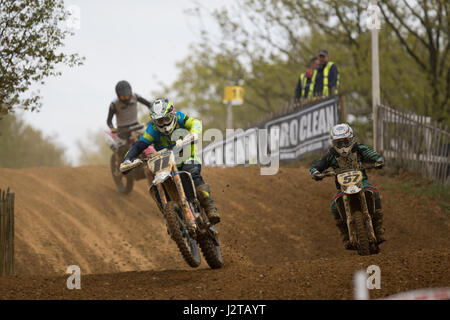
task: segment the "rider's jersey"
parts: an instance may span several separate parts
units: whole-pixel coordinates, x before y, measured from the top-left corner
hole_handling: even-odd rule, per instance
[[[334,148],[330,148],[324,156],[315,162],[310,170],[310,174],[313,175],[317,171],[322,172],[327,169],[331,167],[335,170],[339,168],[337,159],[340,155]],[[357,153],[357,161],[362,162],[371,163],[379,161],[384,161],[383,157],[369,147],[363,144],[359,143],[355,143],[352,149],[352,153]],[[362,169],[363,177],[363,184],[365,187],[368,185],[366,172]],[[335,179],[337,189],[340,190],[340,184]]]
[[[147,145],[153,144],[154,148],[158,151],[165,148],[169,149],[174,147],[176,143],[176,139],[172,139],[173,134],[179,129],[185,129],[189,133],[195,133],[200,136],[202,132],[202,126],[201,122],[197,119],[191,117],[179,111],[176,112],[177,122],[176,127],[171,135],[165,135],[158,130],[153,122],[150,122],[143,136],[141,136],[140,141],[144,142]],[[201,163],[196,144],[191,145],[191,156],[188,160],[193,160],[199,163]],[[177,136],[178,139],[182,137]]]

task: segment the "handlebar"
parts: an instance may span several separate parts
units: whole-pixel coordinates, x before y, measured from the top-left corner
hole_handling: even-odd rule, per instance
[[[137,125],[132,126],[125,128],[118,128],[118,131],[121,132],[125,133],[129,132],[138,131],[144,129],[144,125],[139,124]]]
[[[141,157],[143,158],[137,158],[132,162],[126,165],[121,164],[119,170],[123,173],[131,170],[142,165],[145,162],[149,160],[149,158],[145,158]],[[195,134],[190,134],[183,139],[182,143],[178,146],[175,146],[171,149],[181,149],[181,148],[198,140],[198,136]],[[150,155],[150,159],[155,157],[163,153],[168,151],[168,148],[165,148],[153,153]],[[133,126],[129,129],[134,128]]]
[[[335,171],[333,170],[329,170],[325,171],[316,175],[321,178],[329,177],[333,177],[337,175]]]
[[[361,163],[361,169],[359,170],[364,170],[380,168],[379,167],[383,165],[376,162],[372,163]],[[333,177],[337,175],[337,173],[333,170],[327,170],[323,172],[316,175],[321,178],[329,177]]]

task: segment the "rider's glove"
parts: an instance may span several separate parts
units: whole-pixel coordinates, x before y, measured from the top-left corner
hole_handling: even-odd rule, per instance
[[[111,129],[111,133],[118,133],[118,129],[113,127]]]
[[[175,149],[176,148],[181,148],[183,146],[184,140],[180,139],[176,141]]]
[[[132,162],[130,160],[127,160],[123,161],[120,165],[119,169],[122,173],[122,174],[126,175],[127,174],[131,171],[131,167],[130,169],[126,169],[131,166]]]
[[[188,133],[190,134],[186,136],[182,139],[177,140],[176,143],[175,148],[180,148],[189,143],[190,142],[188,141],[193,142],[197,140],[198,140],[198,135],[195,133]]]
[[[375,164],[375,169],[382,169],[384,165],[384,161],[382,160],[378,161],[376,161]]]
[[[315,181],[319,181],[323,179],[323,178],[319,176],[320,174],[320,172],[319,171],[315,171],[312,175],[312,177]]]

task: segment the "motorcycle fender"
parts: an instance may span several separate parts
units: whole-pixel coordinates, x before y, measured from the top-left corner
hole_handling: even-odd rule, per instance
[[[157,185],[165,182],[167,179],[172,177],[170,172],[168,171],[160,171],[155,177],[152,182],[153,185]]]
[[[345,187],[344,192],[344,193],[349,194],[355,194],[359,193],[362,189],[356,185],[350,185],[352,186]]]

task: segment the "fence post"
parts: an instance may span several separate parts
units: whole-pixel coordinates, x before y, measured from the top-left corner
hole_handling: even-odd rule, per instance
[[[339,94],[339,102],[338,102],[340,114],[339,115],[340,120],[338,121],[341,123],[346,123],[347,121],[347,115],[346,110],[345,97],[343,94]]]
[[[0,277],[5,276],[9,276],[14,275],[14,193],[10,193],[8,188],[7,192],[0,189]]]

